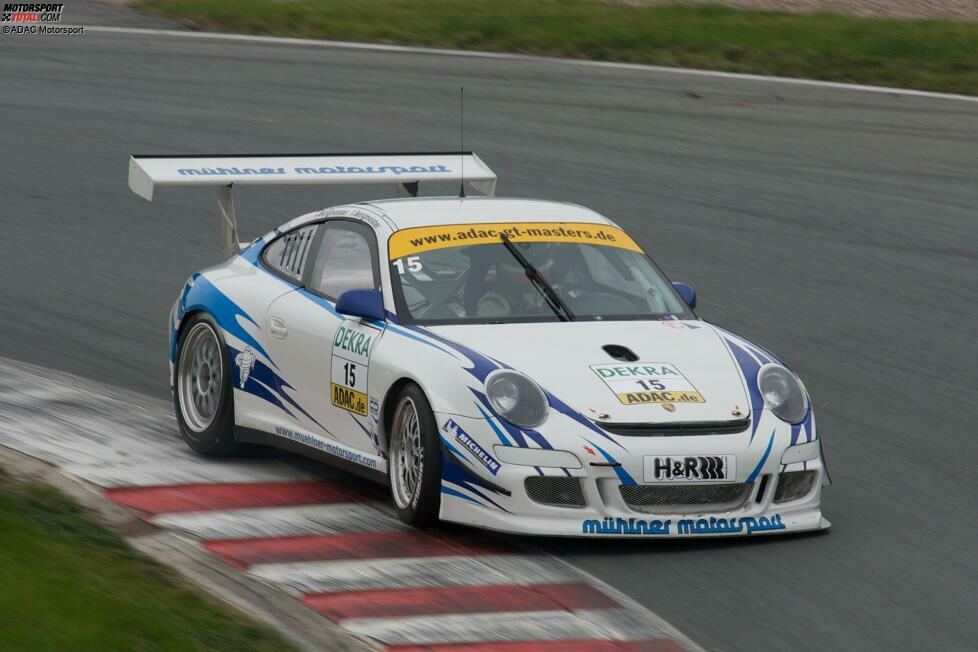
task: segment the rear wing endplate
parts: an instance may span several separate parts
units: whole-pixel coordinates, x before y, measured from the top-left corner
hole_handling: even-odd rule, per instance
[[[474,152],[433,152],[435,153],[309,154],[195,155],[177,156],[132,155],[129,164],[129,187],[136,194],[152,202],[156,186],[213,186],[219,188],[219,202],[224,253],[229,256],[240,251],[231,189],[231,185],[325,185],[390,183],[397,184],[399,196],[416,196],[421,182],[446,181],[470,184],[479,193],[494,195],[497,176]]]

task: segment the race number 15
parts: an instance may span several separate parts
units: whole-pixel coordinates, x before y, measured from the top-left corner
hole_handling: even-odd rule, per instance
[[[419,256],[410,256],[406,258],[406,265],[407,271],[414,272],[419,272],[422,268],[422,264]],[[393,261],[393,263],[398,270],[399,274],[405,274],[405,258],[400,258]]]

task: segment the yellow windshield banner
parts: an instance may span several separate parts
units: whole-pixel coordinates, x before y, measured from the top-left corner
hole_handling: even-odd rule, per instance
[[[590,223],[530,222],[492,223],[443,225],[405,229],[396,232],[389,238],[389,259],[395,260],[406,256],[437,249],[482,244],[497,244],[501,242],[501,234],[505,233],[513,242],[550,242],[579,243],[614,247],[640,252],[641,248],[624,232],[614,226]]]

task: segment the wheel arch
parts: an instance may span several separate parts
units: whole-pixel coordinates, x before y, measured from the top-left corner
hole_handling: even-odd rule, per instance
[[[179,322],[175,324],[173,331],[173,357],[170,367],[170,379],[171,395],[176,398],[176,377],[179,354],[179,343],[187,327],[197,315],[204,314],[214,323],[221,348],[221,352],[228,364],[229,370],[233,361],[230,360],[223,327],[216,317],[204,307],[196,306],[189,309],[179,318]],[[231,391],[231,405],[235,415],[236,401],[235,392]]]
[[[379,418],[380,432],[379,437],[384,451],[389,453],[390,447],[390,440],[389,436],[396,406],[396,399],[407,385],[413,384],[418,386],[421,391],[430,399],[429,395],[422,383],[415,378],[410,376],[401,376],[391,384],[384,396],[380,406],[380,420]]]

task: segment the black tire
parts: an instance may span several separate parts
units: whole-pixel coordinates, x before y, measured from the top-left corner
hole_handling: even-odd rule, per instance
[[[177,419],[183,439],[192,450],[205,456],[224,457],[240,454],[244,451],[236,442],[234,434],[234,416],[232,380],[229,356],[219,325],[206,313],[198,313],[191,318],[182,329],[178,343],[175,362],[173,399]],[[220,390],[214,392],[213,400],[216,404],[209,418],[202,416],[200,408],[195,405],[189,393],[194,391],[188,374],[183,373],[189,365],[192,370],[194,352],[187,347],[209,346],[200,344],[200,337],[212,338],[217,348],[217,352],[210,352],[208,362],[203,365],[210,371],[208,389],[212,386],[219,365],[220,371]],[[200,384],[196,388],[199,394]]]
[[[416,385],[411,383],[406,385],[395,399],[393,414],[391,420],[389,450],[389,481],[396,511],[402,521],[417,528],[437,523],[440,508],[441,490],[441,449],[437,433],[437,426],[430,404],[423,391]],[[406,423],[398,420],[408,419],[410,408],[416,413],[420,446],[411,449],[421,451],[420,479],[411,485],[412,490],[406,490],[404,477],[400,474],[407,461],[399,457],[403,451],[399,447],[402,439],[407,433]]]

